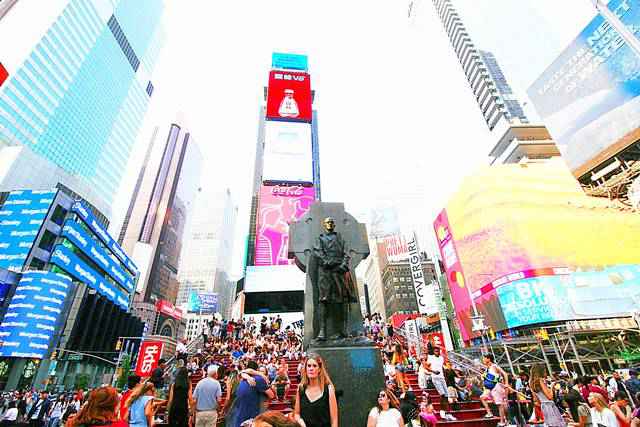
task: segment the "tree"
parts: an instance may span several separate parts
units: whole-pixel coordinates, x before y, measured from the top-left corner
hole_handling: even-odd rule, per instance
[[[76,390],[79,389],[87,390],[89,387],[90,374],[83,373],[78,375],[77,375],[75,379],[75,386]]]
[[[122,390],[127,382],[127,379],[130,374],[131,368],[131,360],[129,355],[125,354],[122,359],[121,363],[120,372],[116,383],[116,387],[120,390]]]

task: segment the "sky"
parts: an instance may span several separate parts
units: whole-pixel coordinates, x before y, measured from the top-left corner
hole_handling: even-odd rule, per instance
[[[248,221],[259,114],[273,51],[308,54],[312,85],[316,93],[314,107],[318,112],[322,197],[326,202],[344,202],[348,211],[365,223],[372,207],[389,202],[396,206],[403,228],[415,229],[421,236],[429,236],[432,222],[464,177],[487,163],[487,155],[499,136],[490,134],[436,12],[431,0],[416,0],[408,17],[410,0],[246,0],[242,2],[165,1],[165,45],[153,76],[155,92],[116,203],[113,223],[116,228],[129,202],[137,171],[155,124],[166,132],[170,123],[179,115],[199,145],[204,157],[203,189],[230,188],[239,210],[234,266],[237,272],[241,268],[243,242],[248,232]],[[595,14],[591,0],[458,0],[454,1],[476,45],[481,49],[493,51],[517,94],[524,94],[527,88]],[[536,114],[527,103],[526,109],[533,118]]]

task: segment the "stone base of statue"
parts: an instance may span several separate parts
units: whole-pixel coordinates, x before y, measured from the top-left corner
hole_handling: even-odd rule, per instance
[[[369,340],[364,338],[347,338],[340,340],[319,342],[313,341],[307,349],[308,354],[315,353],[323,358],[335,387],[338,398],[339,416],[339,426],[362,426],[366,425],[368,413],[372,407],[376,405],[378,391],[384,388],[384,372],[380,350]]]

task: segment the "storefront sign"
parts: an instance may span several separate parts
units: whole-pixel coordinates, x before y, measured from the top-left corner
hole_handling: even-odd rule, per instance
[[[161,357],[164,343],[159,341],[143,341],[140,347],[135,371],[138,376],[143,377],[148,377],[152,375],[153,370],[157,368],[159,360]]]

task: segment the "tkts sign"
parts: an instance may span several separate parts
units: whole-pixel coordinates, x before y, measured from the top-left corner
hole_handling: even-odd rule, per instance
[[[139,352],[135,371],[138,376],[143,377],[149,377],[157,366],[162,353],[163,343],[159,341],[144,341],[141,345]]]
[[[267,101],[267,108],[266,115],[267,119],[291,120],[309,122],[312,120],[312,98],[310,80],[310,75],[306,73],[300,72],[274,71],[270,71]]]

